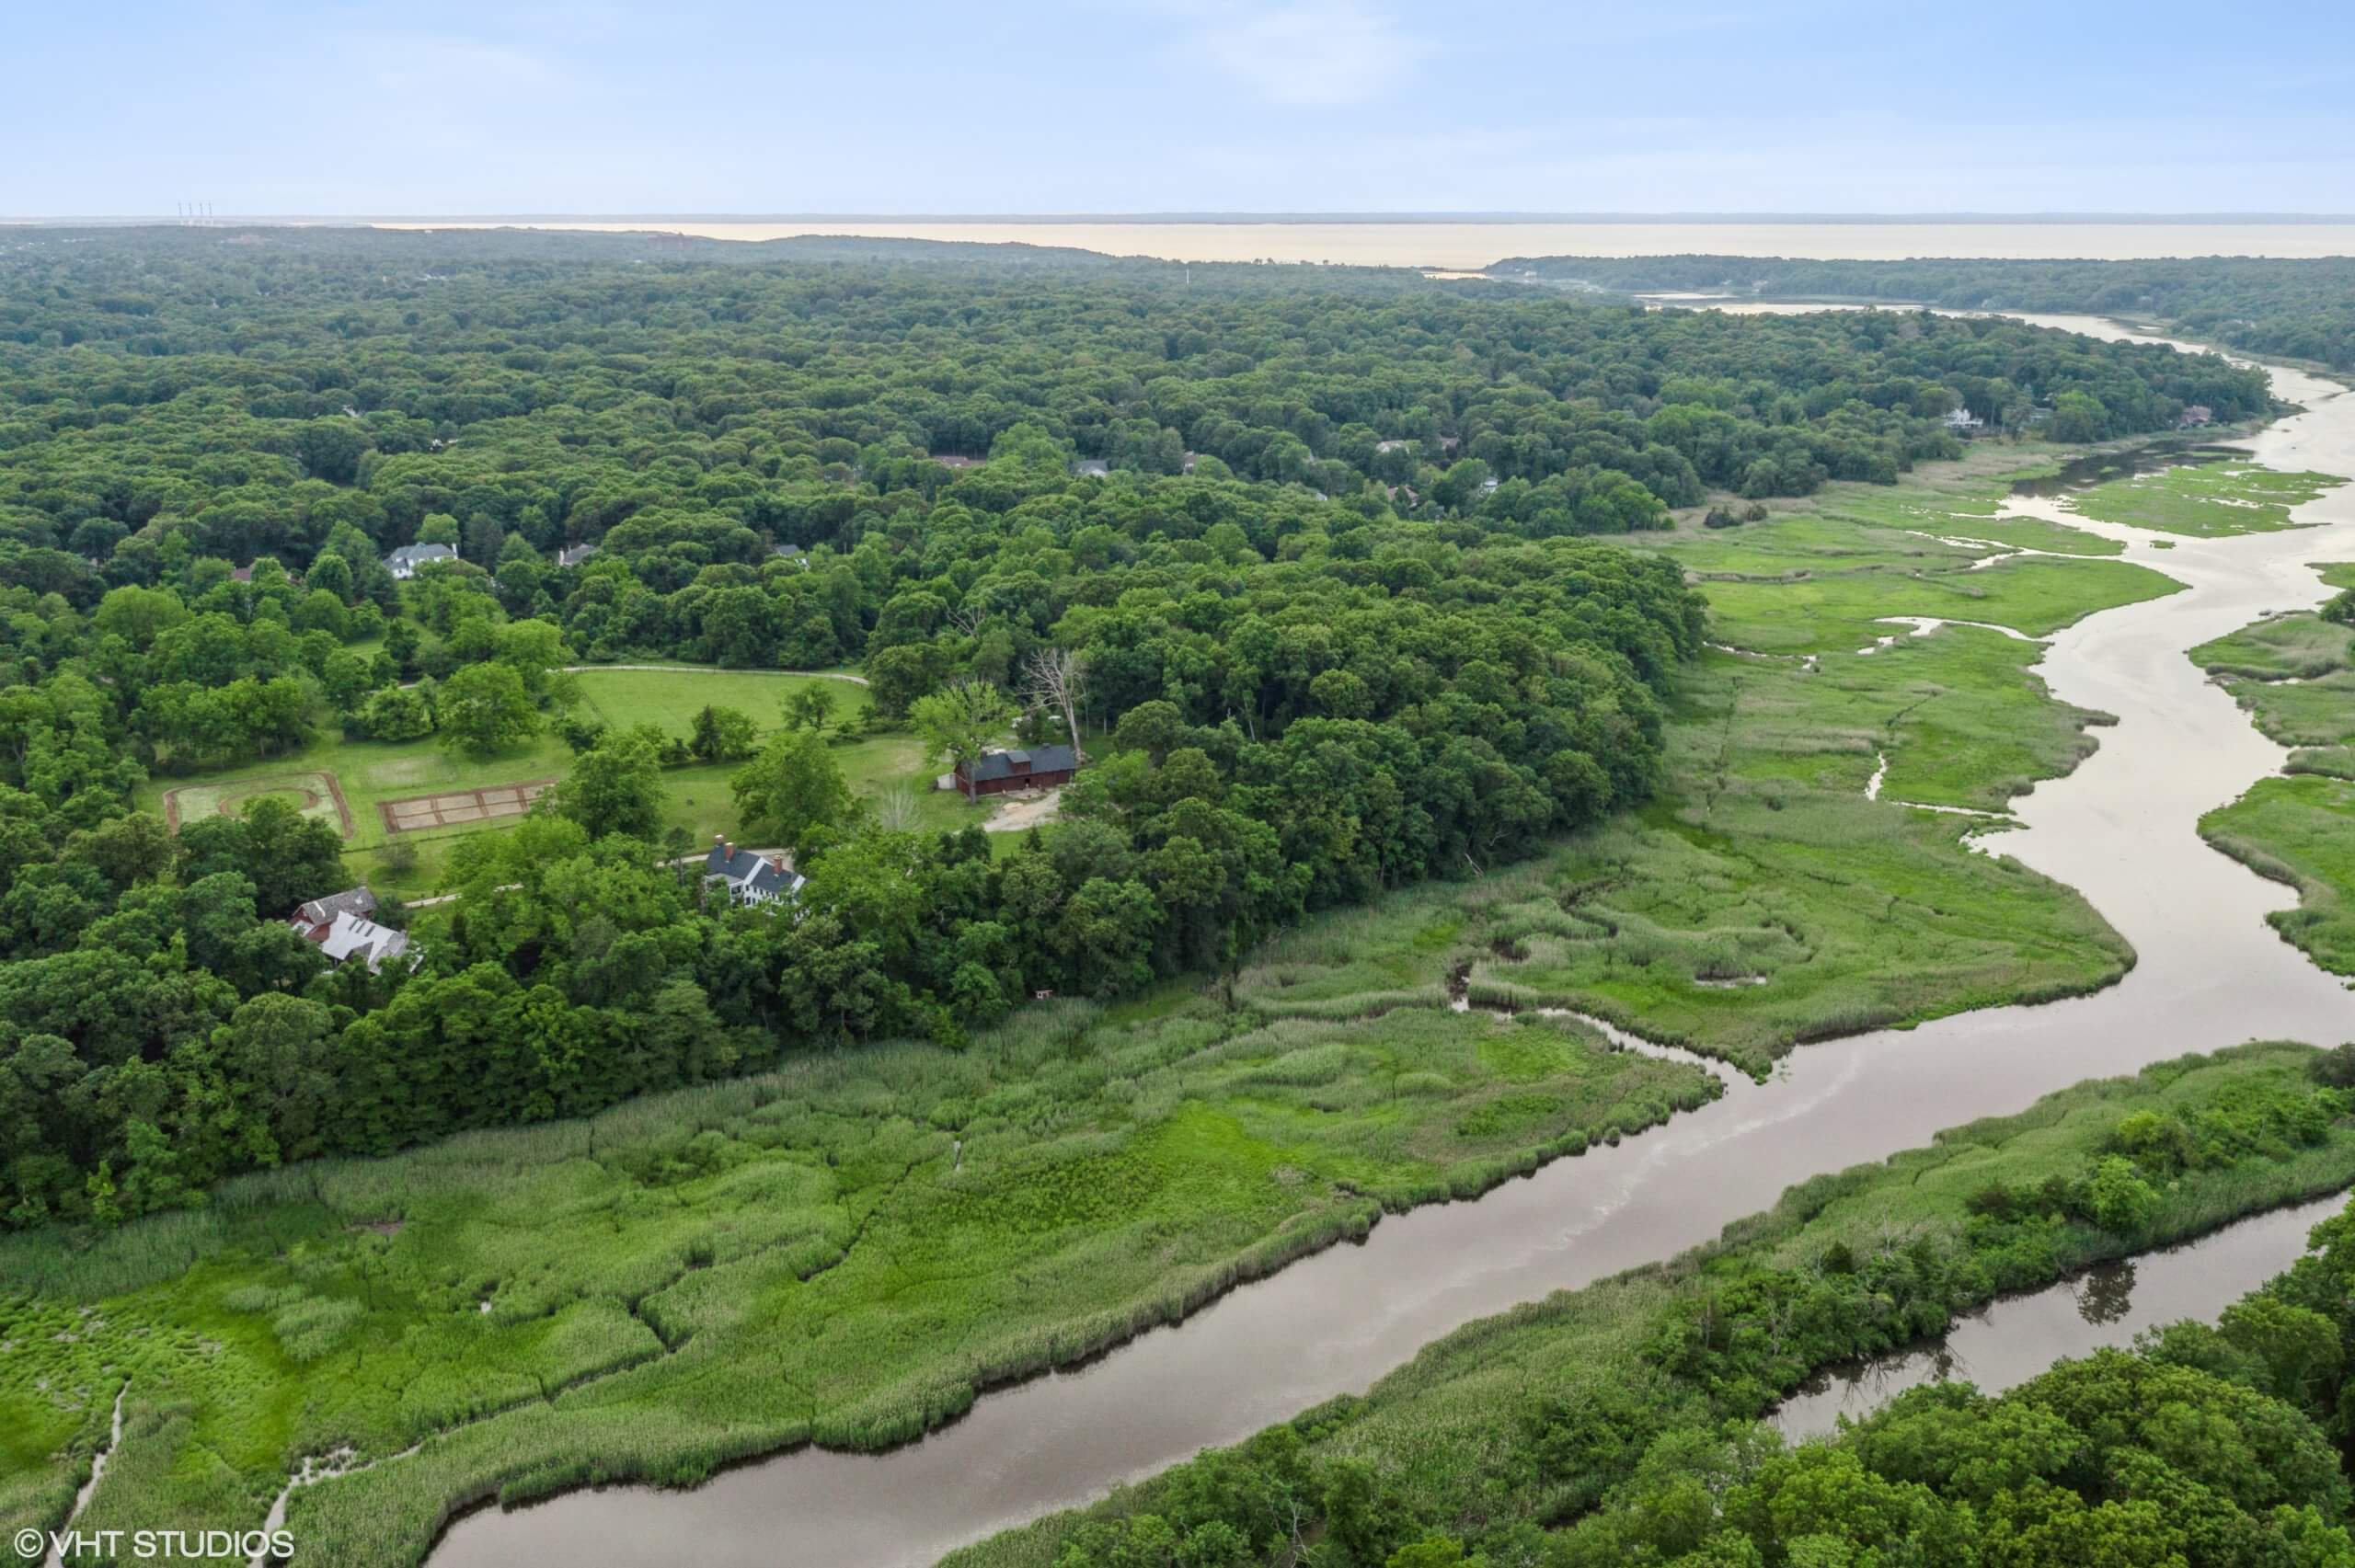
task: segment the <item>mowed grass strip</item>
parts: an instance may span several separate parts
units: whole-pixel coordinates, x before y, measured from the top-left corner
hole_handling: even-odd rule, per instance
[[[690,736],[694,715],[706,706],[732,708],[750,715],[764,733],[782,727],[785,704],[800,692],[815,687],[833,700],[834,724],[861,722],[872,704],[863,684],[829,676],[770,670],[674,668],[615,669],[582,668],[573,674],[582,699],[598,718],[619,728],[649,722],[683,739]]]

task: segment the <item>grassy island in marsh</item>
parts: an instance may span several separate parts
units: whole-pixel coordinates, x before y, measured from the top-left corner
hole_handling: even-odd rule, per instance
[[[2324,581],[2342,595],[2326,612],[2304,612],[2272,616],[2192,650],[2193,659],[2230,692],[2269,738],[2292,748],[2282,776],[2261,780],[2235,801],[2204,815],[2199,830],[2212,845],[2260,873],[2298,889],[2299,906],[2268,917],[2280,933],[2333,973],[2355,977],[2355,630],[2342,617],[2355,601],[2355,566],[2337,564],[2321,568]]]

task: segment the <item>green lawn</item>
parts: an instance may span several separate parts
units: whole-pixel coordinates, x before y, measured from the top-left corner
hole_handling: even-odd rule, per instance
[[[575,675],[584,703],[598,717],[617,727],[650,722],[683,738],[691,733],[693,716],[706,705],[737,709],[748,715],[765,731],[780,727],[785,703],[802,691],[818,687],[834,700],[834,722],[840,724],[862,717],[871,706],[864,685],[827,677],[761,670],[583,669]]]
[[[571,750],[550,733],[487,759],[446,750],[433,738],[396,743],[342,740],[329,715],[316,716],[316,739],[300,751],[262,762],[188,777],[156,776],[140,788],[135,804],[161,813],[167,791],[181,789],[181,816],[238,804],[248,793],[315,787],[316,774],[332,774],[350,806],[353,830],[345,855],[354,879],[414,898],[441,892],[449,846],[459,835],[512,825],[514,818],[391,835],[384,827],[379,803],[418,795],[561,777],[570,769]],[[781,704],[793,690],[818,685],[837,696],[836,721],[863,716],[869,706],[863,688],[852,682],[765,671],[592,670],[578,675],[583,705],[610,725],[653,723],[684,738],[691,732],[693,715],[706,704],[740,708],[769,733],[781,727]],[[936,831],[986,819],[994,807],[930,788],[935,771],[925,766],[921,741],[902,730],[837,741],[833,755],[856,791],[875,803],[904,785],[915,829]],[[706,844],[715,832],[736,837],[740,825],[729,784],[737,765],[715,763],[665,772],[665,820]],[[385,848],[396,837],[408,846],[415,862],[403,870],[387,864]]]
[[[2081,514],[2093,519],[2172,533],[2205,537],[2274,531],[2293,526],[2291,511],[2345,481],[2318,472],[2283,473],[2244,460],[2229,459],[2219,462],[2175,466],[2112,480],[2070,497],[2069,504]]]
[[[201,799],[305,773],[331,773],[350,807],[353,830],[345,855],[354,877],[412,898],[433,892],[448,842],[465,831],[496,830],[497,822],[389,835],[378,808],[380,802],[443,792],[559,777],[569,766],[571,751],[552,735],[544,734],[503,754],[479,759],[445,750],[431,738],[396,743],[341,740],[330,715],[321,714],[315,724],[315,741],[297,752],[264,762],[187,777],[156,776],[136,792],[134,804],[160,813],[167,791],[190,788]],[[385,864],[381,852],[393,836],[413,842],[417,864],[406,874],[395,874]]]

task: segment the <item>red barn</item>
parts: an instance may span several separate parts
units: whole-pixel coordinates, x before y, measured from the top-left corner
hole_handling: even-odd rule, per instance
[[[986,752],[973,764],[959,763],[954,775],[959,791],[973,795],[984,795],[1025,790],[1051,788],[1071,781],[1078,765],[1072,747],[1056,744],[1027,750],[997,750]]]

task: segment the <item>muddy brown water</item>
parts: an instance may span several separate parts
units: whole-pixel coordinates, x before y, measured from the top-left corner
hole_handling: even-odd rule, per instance
[[[2211,1321],[2250,1288],[2285,1269],[2303,1253],[2308,1230],[2345,1207],[2345,1194],[2260,1214],[2180,1246],[2107,1265],[2037,1291],[2002,1299],[1962,1319],[1936,1343],[1820,1373],[1775,1412],[1772,1419],[1792,1439],[1832,1434],[1841,1416],[1863,1417],[1908,1388],[1933,1381],[1969,1381],[1991,1395],[2028,1380],[2064,1357],[2080,1357],[2102,1347],[2129,1345],[2143,1331],[2188,1319]]]
[[[984,1394],[968,1415],[917,1443],[879,1457],[800,1449],[729,1471],[692,1492],[619,1488],[568,1494],[523,1510],[478,1510],[455,1523],[432,1556],[434,1568],[505,1564],[629,1565],[687,1559],[703,1566],[913,1564],[1247,1434],[1338,1393],[1361,1391],[1430,1341],[1476,1318],[1685,1250],[1807,1177],[1923,1144],[1940,1127],[2014,1110],[2072,1082],[2253,1038],[2355,1039],[2355,996],[2278,938],[2263,919],[2295,897],[2208,848],[2194,831],[2199,816],[2279,769],[2284,757],[2183,654],[2272,610],[2314,605],[2326,596],[2312,564],[2355,557],[2355,485],[2298,509],[2326,526],[2152,548],[2151,536],[2120,526],[2068,520],[2126,544],[2126,557],[2186,582],[2189,591],[2092,616],[2053,637],[2040,670],[2059,698],[2119,715],[2085,764],[2016,803],[2024,828],[1987,842],[2079,890],[2136,946],[2141,962],[2120,984],[2090,998],[1979,1013],[1802,1047],[1763,1085],[1735,1077],[1721,1100],[1620,1145],[1557,1162],[1476,1199],[1386,1218],[1362,1244],[1330,1248],[1082,1367]],[[2355,398],[2319,378],[2277,369],[2276,389],[2308,409],[2244,443],[2271,466],[2355,475]],[[2091,318],[2033,317],[2108,338],[2133,335]],[[2051,498],[2021,497],[2012,506],[2057,516]]]

